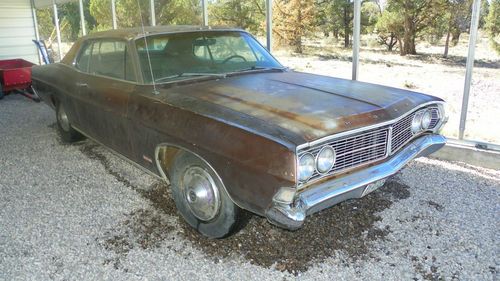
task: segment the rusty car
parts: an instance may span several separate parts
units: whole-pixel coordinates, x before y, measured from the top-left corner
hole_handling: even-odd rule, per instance
[[[396,173],[414,158],[431,154],[443,146],[447,141],[439,132],[446,120],[443,101],[435,97],[407,90],[361,82],[294,71],[283,66],[248,32],[237,28],[186,26],[159,26],[113,30],[95,33],[78,39],[60,63],[33,67],[33,86],[42,100],[55,110],[58,131],[65,142],[73,142],[88,137],[117,153],[146,171],[166,181],[169,185],[178,211],[188,224],[207,237],[218,238],[229,236],[243,226],[249,212],[265,217],[274,225],[290,230],[301,228],[307,216],[349,199],[360,198],[382,186],[385,179]]]

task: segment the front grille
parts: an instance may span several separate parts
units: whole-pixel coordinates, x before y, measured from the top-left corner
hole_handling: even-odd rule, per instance
[[[299,157],[304,153],[311,153],[315,158],[324,145],[330,145],[335,149],[336,155],[336,161],[332,169],[328,173],[320,174],[316,170],[308,182],[322,178],[327,176],[345,171],[364,165],[384,159],[390,155],[395,153],[416,136],[411,131],[411,123],[413,118],[417,111],[416,110],[394,123],[358,133],[338,138],[332,138],[310,148],[299,151]],[[432,117],[429,129],[433,129],[439,124],[440,118],[439,110],[436,106],[426,107],[432,112]],[[389,145],[388,144],[390,138],[390,151],[388,151]]]
[[[417,112],[413,112],[397,122],[393,126],[392,136],[391,141],[391,154],[397,151],[412,139],[414,135],[411,131],[411,124],[414,116]],[[439,120],[439,112],[437,107],[430,107],[429,110],[431,110],[432,117],[429,129],[433,129],[437,124]]]
[[[338,172],[364,164],[382,159],[387,155],[387,144],[389,132],[389,127],[384,127],[362,133],[358,135],[342,138],[326,143],[334,148],[336,153],[336,161],[334,166],[327,174]],[[322,146],[320,146],[307,151],[311,153],[315,156],[318,154]],[[320,178],[322,175],[317,172],[315,172],[311,178],[312,179]]]

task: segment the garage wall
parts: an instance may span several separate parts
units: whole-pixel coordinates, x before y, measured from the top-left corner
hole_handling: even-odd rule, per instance
[[[0,0],[0,59],[21,58],[39,64],[38,53],[34,43],[31,40],[35,39],[35,33],[30,0]]]

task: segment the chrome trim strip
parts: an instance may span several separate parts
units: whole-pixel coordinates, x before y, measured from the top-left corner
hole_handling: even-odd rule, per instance
[[[342,137],[347,136],[361,132],[365,131],[379,128],[384,126],[391,125],[397,122],[412,113],[424,107],[434,104],[440,104],[444,105],[444,102],[440,101],[433,101],[431,102],[423,103],[397,118],[381,123],[376,124],[369,126],[359,128],[324,137],[316,140],[299,145],[296,148],[296,152],[298,156],[299,149],[300,150],[307,148],[326,142]]]

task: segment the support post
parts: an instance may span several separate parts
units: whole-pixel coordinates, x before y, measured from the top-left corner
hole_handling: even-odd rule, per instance
[[[202,0],[202,10],[203,22],[203,26],[208,26],[208,10],[207,12],[208,6],[208,1],[206,0]]]
[[[115,0],[111,0],[111,4],[112,18],[112,23],[113,29],[117,29],[117,22],[116,15]]]
[[[357,80],[358,78],[359,55],[360,37],[360,29],[361,7],[361,0],[354,0],[354,4],[353,35],[353,44],[352,67],[352,80]]]
[[[475,46],[477,38],[478,30],[479,18],[480,12],[481,0],[474,0],[473,4],[472,13],[472,18],[471,22],[468,49],[468,53],[466,65],[466,70],[464,88],[460,120],[459,131],[459,138],[461,141],[464,137],[465,127],[466,122],[470,91],[475,52]]]
[[[156,24],[155,6],[155,0],[150,0],[150,22],[151,26],[155,26]]]
[[[273,29],[272,25],[272,21],[273,1],[271,0],[266,0],[266,45],[269,52],[271,52],[272,46],[272,29]]]
[[[86,31],[85,20],[83,6],[83,0],[79,0],[79,5],[80,21],[82,33],[83,37],[84,36],[86,35]]]
[[[36,9],[34,4],[34,0],[29,1],[31,2],[32,14],[34,26],[35,35],[35,39],[38,41],[40,41],[40,37],[39,33],[38,22],[36,13]],[[37,51],[39,63],[41,66],[42,62],[42,57],[40,53],[40,51],[37,47]]]
[[[62,58],[61,41],[61,37],[60,30],[58,14],[57,5],[55,1],[56,0],[53,0],[53,10],[55,23],[56,27],[56,31],[58,46],[59,62]]]

